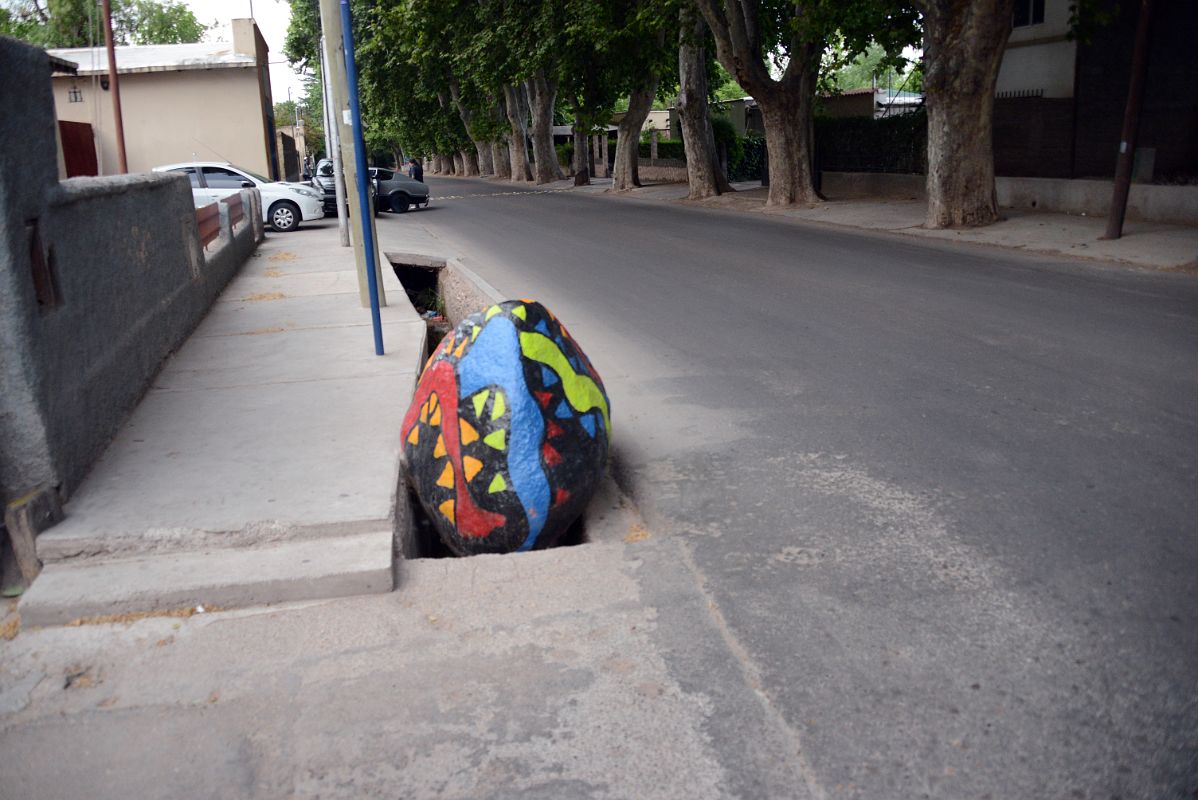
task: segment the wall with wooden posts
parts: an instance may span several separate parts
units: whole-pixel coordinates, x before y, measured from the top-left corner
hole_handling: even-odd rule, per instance
[[[0,160],[0,378],[0,497],[5,504],[32,492],[57,490],[64,498],[74,490],[146,390],[163,361],[191,331],[262,237],[261,207],[256,190],[239,193],[245,217],[236,225],[227,203],[218,204],[218,235],[206,246],[201,243],[190,186],[185,176],[158,173],[58,180],[53,99],[50,89],[50,69],[45,52],[8,39],[0,39],[0,103],[8,112],[0,117],[0,141],[5,141],[5,158]]]

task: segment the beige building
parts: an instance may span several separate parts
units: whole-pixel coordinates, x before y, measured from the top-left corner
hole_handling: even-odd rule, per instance
[[[268,48],[252,18],[232,21],[233,42],[117,47],[116,52],[127,160],[129,172],[145,172],[158,165],[196,160],[227,161],[273,179],[279,175],[274,137],[273,104],[269,82]],[[99,175],[120,172],[105,48],[50,49],[51,55],[79,64],[77,76],[56,75],[52,81],[58,120],[90,124],[94,137]]]

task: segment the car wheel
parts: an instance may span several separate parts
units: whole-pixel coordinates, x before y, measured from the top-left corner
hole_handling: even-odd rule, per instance
[[[389,203],[392,211],[396,213],[404,213],[408,211],[411,203],[409,196],[405,193],[399,192],[394,192],[389,197]]]
[[[279,201],[270,208],[269,217],[271,226],[274,231],[282,233],[294,230],[300,222],[300,211],[297,205],[288,201]]]

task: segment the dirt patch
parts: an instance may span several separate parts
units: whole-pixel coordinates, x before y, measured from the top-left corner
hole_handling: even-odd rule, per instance
[[[165,617],[186,618],[202,613],[222,611],[222,608],[214,606],[187,606],[189,607],[157,611],[102,615],[80,618],[65,623],[65,627],[76,627],[92,625],[117,624],[121,623],[128,624],[144,619]]]
[[[268,260],[274,262],[294,261],[299,257],[295,254],[288,251],[281,251],[270,256]]]
[[[287,297],[285,294],[278,292],[270,292],[268,293],[259,293],[242,298],[242,301],[247,302],[252,302],[267,301],[283,299]]]
[[[13,640],[18,634],[21,626],[19,614],[13,613],[0,624],[0,639],[7,641]]]
[[[634,523],[630,528],[628,533],[624,537],[624,542],[631,543],[645,541],[651,538],[651,534],[641,523]]]

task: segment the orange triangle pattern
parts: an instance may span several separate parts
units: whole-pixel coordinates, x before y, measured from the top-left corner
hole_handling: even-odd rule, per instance
[[[475,476],[483,467],[483,462],[476,458],[466,455],[463,459],[463,470],[467,481],[471,481]]]

